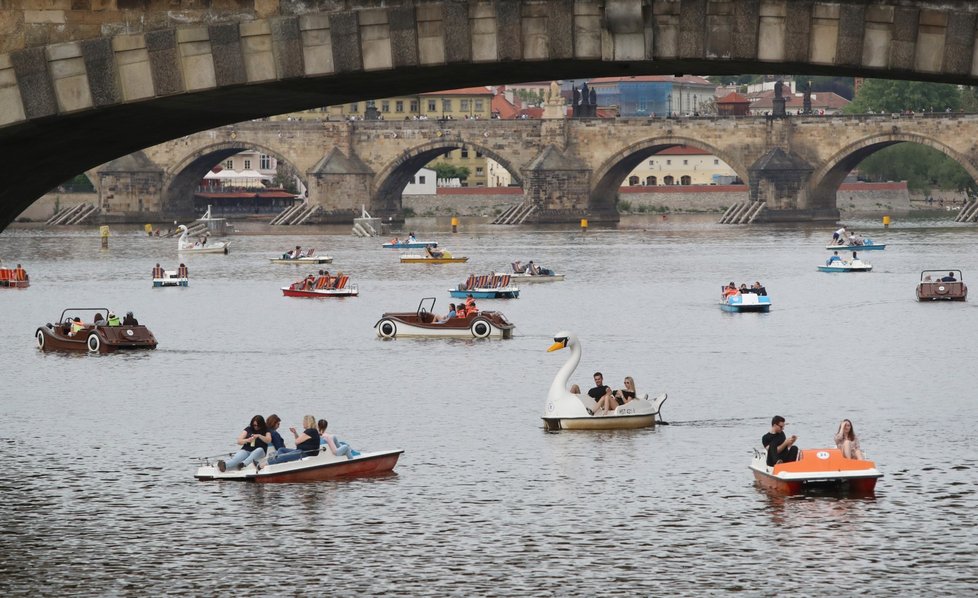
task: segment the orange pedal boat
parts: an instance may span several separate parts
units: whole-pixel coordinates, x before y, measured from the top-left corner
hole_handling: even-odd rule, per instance
[[[750,468],[753,472],[757,483],[763,487],[788,494],[798,494],[808,490],[827,489],[865,495],[873,494],[877,480],[882,476],[873,461],[845,458],[838,448],[817,448],[800,450],[798,461],[777,463],[773,466],[768,466],[766,461],[767,455],[765,449],[755,449]]]

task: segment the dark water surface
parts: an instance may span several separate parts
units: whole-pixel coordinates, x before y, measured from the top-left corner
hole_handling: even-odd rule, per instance
[[[115,230],[109,251],[100,250],[96,231],[12,230],[0,234],[0,256],[8,267],[21,261],[33,278],[29,290],[0,290],[0,464],[0,590],[21,594],[281,594],[513,596],[716,594],[852,595],[972,594],[978,587],[978,412],[975,340],[978,336],[978,296],[963,304],[917,304],[913,294],[921,269],[961,268],[968,283],[978,279],[978,228],[935,221],[898,222],[885,232],[873,222],[854,223],[889,248],[861,256],[875,265],[872,274],[818,274],[830,228],[719,227],[709,218],[625,221],[618,231],[535,230],[469,226],[453,237],[442,222],[418,222],[415,231],[471,258],[468,265],[403,265],[376,240],[353,239],[346,229],[297,229],[298,235],[234,236],[231,255],[186,256],[192,281],[188,289],[152,289],[149,271],[157,261],[172,269],[179,263],[175,240],[145,238],[135,230]],[[262,486],[194,481],[195,458],[232,450],[234,438],[253,414],[276,412],[293,426],[307,413],[330,420],[330,428],[361,450],[405,449],[395,475],[332,483]],[[505,269],[513,259],[533,259],[568,274],[564,283],[526,285],[520,300],[479,302],[502,310],[518,327],[512,341],[379,341],[371,327],[384,311],[413,310],[422,296],[437,295],[439,310],[448,307],[448,287],[471,274]],[[865,448],[884,473],[875,498],[773,497],[755,487],[748,468],[750,453],[776,413],[784,415],[803,448],[829,445],[840,418],[851,418]],[[585,356],[572,380],[584,386],[599,368],[614,387],[631,374],[641,392],[670,393],[662,412],[671,425],[643,431],[544,433],[540,419],[548,386],[569,352],[545,353],[555,331],[569,328],[581,337]],[[134,312],[160,339],[157,351],[103,356],[43,354],[34,347],[33,331],[73,305]],[[335,256],[329,270],[349,273],[363,293],[356,299],[319,301],[283,298],[279,290],[300,272],[266,260],[298,243]],[[770,314],[725,314],[716,305],[719,286],[728,281],[765,283],[775,306]]]

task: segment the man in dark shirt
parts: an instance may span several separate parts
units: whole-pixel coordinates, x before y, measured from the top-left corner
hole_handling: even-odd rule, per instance
[[[595,413],[608,412],[614,410],[613,403],[617,406],[611,394],[611,388],[603,384],[603,376],[601,372],[595,372],[593,376],[594,380],[595,386],[588,391],[588,396],[592,398],[597,404]]]
[[[957,280],[954,274],[954,272],[949,272],[948,275],[941,278],[941,282],[956,282]]]
[[[770,431],[762,437],[762,444],[767,450],[767,466],[773,466],[779,462],[787,462],[796,461],[798,457],[798,448],[793,444],[797,441],[797,436],[786,437],[784,430],[786,424],[785,418],[776,415],[772,419],[772,426]]]

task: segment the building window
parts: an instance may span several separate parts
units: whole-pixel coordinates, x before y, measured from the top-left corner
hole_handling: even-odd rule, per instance
[[[416,100],[411,100],[410,103],[410,112],[415,113],[419,111],[419,102]]]
[[[460,110],[464,112],[470,111],[469,110],[470,103],[469,100],[463,99],[461,100],[460,101]]]
[[[452,100],[448,99],[443,99],[442,102],[442,111],[445,112],[451,112],[452,110]]]
[[[681,185],[691,185],[691,177],[687,175],[685,175],[681,177]]]
[[[649,160],[648,164],[650,165],[648,166],[653,166],[654,164],[654,160]]]
[[[389,113],[390,111],[390,102],[386,100],[385,100],[381,102],[381,112],[384,113]]]
[[[684,159],[683,161],[683,165],[688,165],[688,159]]]
[[[260,170],[267,170],[271,169],[271,160],[269,156],[261,153],[260,158]]]
[[[250,170],[251,168],[251,160],[247,159],[245,159],[244,162],[244,169],[246,170]]]
[[[664,185],[674,185],[674,180],[673,176],[669,175],[668,175],[664,177],[663,182]]]
[[[228,159],[224,164],[224,168],[226,169],[233,170],[233,161],[232,159]]]
[[[657,184],[657,178],[654,176],[649,176],[646,181],[646,185],[649,186],[656,186]]]
[[[435,100],[428,100],[428,111],[431,112],[436,112],[437,110],[437,105]]]
[[[482,112],[484,109],[484,101],[482,100],[475,100],[474,103],[476,112]]]
[[[452,159],[452,151],[450,150],[444,154],[445,159]]]
[[[719,161],[718,159],[714,159],[713,163],[715,164],[713,165],[719,165]]]
[[[400,100],[399,100],[395,102],[395,111],[398,113],[403,113],[404,111],[404,102]]]
[[[482,158],[483,156],[483,152],[479,151],[481,150],[476,150],[476,158]]]
[[[351,103],[349,107],[349,109],[351,113],[355,113],[359,112],[359,103]]]
[[[639,184],[639,177],[634,175],[629,177],[628,181],[628,185],[631,186],[635,186]]]
[[[426,177],[424,176],[419,176],[418,179],[418,184],[425,184],[426,180]]]
[[[477,176],[481,176],[484,174],[484,170],[483,167],[476,167],[476,174]]]
[[[468,149],[464,149],[460,150],[460,156],[462,159],[466,159],[469,157],[469,153]]]
[[[667,159],[666,162],[667,165],[671,165],[671,159]]]

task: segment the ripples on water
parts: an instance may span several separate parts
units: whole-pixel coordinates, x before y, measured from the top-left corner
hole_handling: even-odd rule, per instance
[[[429,267],[399,264],[394,253],[335,229],[301,229],[299,236],[234,236],[230,256],[187,256],[191,288],[150,289],[151,265],[177,266],[176,242],[115,230],[110,251],[100,251],[95,231],[9,230],[0,235],[0,258],[23,263],[33,277],[30,290],[0,292],[0,361],[3,365],[0,497],[0,589],[16,594],[227,594],[257,585],[263,593],[363,595],[643,595],[743,592],[806,595],[972,593],[978,586],[974,373],[975,303],[918,305],[913,292],[921,269],[961,268],[968,283],[978,271],[975,228],[925,221],[899,223],[886,232],[865,221],[855,228],[890,244],[886,251],[865,254],[875,272],[850,276],[817,273],[829,228],[720,227],[706,219],[626,220],[618,231],[531,230],[468,226],[457,236],[446,235],[447,223],[419,222],[416,230],[471,258],[470,264]],[[286,429],[307,413],[330,419],[331,429],[362,449],[404,448],[396,474],[343,482],[265,487],[194,482],[195,457],[226,452],[252,413],[282,414]],[[467,276],[531,258],[567,273],[566,283],[527,285],[519,301],[479,302],[503,310],[518,327],[513,341],[378,341],[371,327],[383,311],[413,310],[422,296],[437,295],[440,309],[450,301],[446,289]],[[829,444],[839,419],[850,416],[870,455],[885,473],[875,498],[775,497],[754,487],[747,462],[773,413],[784,414],[803,448]],[[581,335],[585,356],[573,380],[584,387],[598,368],[613,386],[632,374],[642,392],[670,392],[662,413],[671,424],[651,430],[587,433],[544,433],[539,418],[548,386],[566,354],[545,352],[555,331],[567,328]],[[79,304],[134,311],[161,341],[156,352],[102,356],[42,354],[33,347],[33,329]],[[321,302],[282,298],[279,291],[298,271],[265,259],[297,243],[329,253],[363,293],[359,299]],[[759,279],[772,292],[771,314],[724,315],[715,304],[718,284]]]

